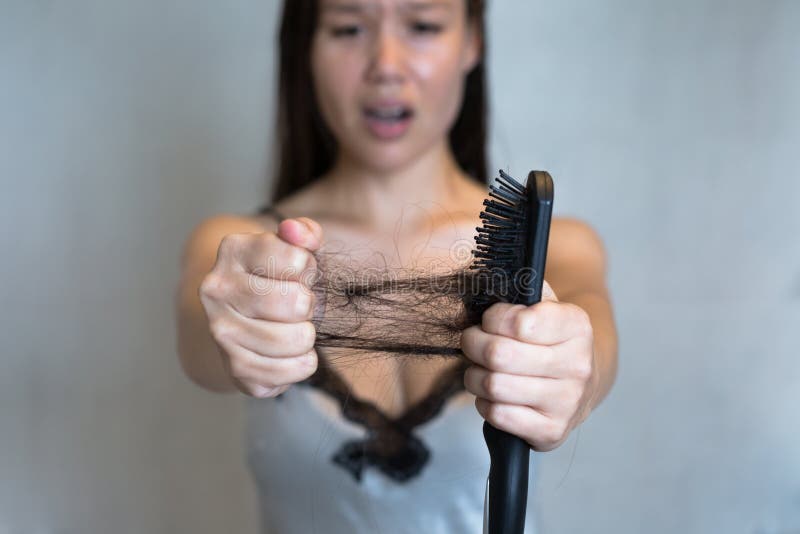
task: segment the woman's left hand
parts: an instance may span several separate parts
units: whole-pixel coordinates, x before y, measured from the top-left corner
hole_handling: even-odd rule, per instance
[[[575,428],[587,418],[592,409],[592,399],[599,386],[599,374],[594,362],[594,335],[588,314],[577,305],[559,301],[549,284],[544,280],[542,301],[530,306],[495,303],[483,314],[482,323],[463,330],[460,348],[473,365],[466,370],[464,381],[466,389],[476,396],[476,408],[483,418],[495,427],[525,439],[535,451],[549,451],[561,445]]]

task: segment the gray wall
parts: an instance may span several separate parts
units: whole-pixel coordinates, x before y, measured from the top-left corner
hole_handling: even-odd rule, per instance
[[[797,337],[800,320],[800,191],[797,154],[800,141],[800,3],[795,0],[627,0],[542,2],[497,0],[490,2],[490,50],[494,110],[493,165],[523,174],[532,167],[550,170],[556,181],[556,212],[589,219],[605,237],[611,261],[609,276],[621,335],[620,372],[611,396],[563,447],[546,455],[535,492],[544,533],[800,533],[800,366]],[[0,288],[0,533],[204,533],[257,531],[254,489],[244,466],[241,398],[205,393],[182,376],[176,357],[172,304],[181,245],[194,224],[215,212],[250,212],[266,196],[277,1],[233,0],[111,1],[1,0],[0,9],[0,236],[3,253]]]

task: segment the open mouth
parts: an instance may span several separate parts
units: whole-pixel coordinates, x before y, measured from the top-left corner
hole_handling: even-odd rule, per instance
[[[412,109],[401,106],[392,108],[365,108],[364,112],[367,117],[376,120],[394,122],[410,119],[413,114]]]
[[[367,107],[363,108],[363,112],[367,130],[376,138],[382,140],[390,140],[398,138],[404,135],[410,126],[414,113],[410,107],[403,105],[389,105],[377,107]]]

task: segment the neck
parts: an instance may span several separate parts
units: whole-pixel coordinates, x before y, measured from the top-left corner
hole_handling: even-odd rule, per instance
[[[415,220],[425,216],[425,209],[434,206],[447,209],[456,203],[459,193],[470,179],[460,170],[445,140],[407,165],[387,171],[367,167],[345,154],[340,154],[335,165],[324,179],[328,186],[330,207],[348,216],[358,223],[375,228],[390,228],[402,217],[405,222],[413,224]],[[414,206],[421,209],[407,209]]]

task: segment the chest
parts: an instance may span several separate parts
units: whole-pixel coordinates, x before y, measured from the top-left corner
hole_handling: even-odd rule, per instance
[[[398,277],[413,277],[423,283],[430,277],[464,267],[470,262],[476,220],[449,220],[418,226],[412,232],[400,225],[392,232],[365,232],[340,224],[323,224],[325,239],[320,256],[323,269],[327,257],[331,262],[326,268],[346,272],[347,276],[362,280],[364,276],[380,276],[383,272]],[[321,357],[346,384],[352,395],[373,405],[388,417],[397,418],[411,407],[427,399],[443,377],[461,363],[453,359],[401,357],[395,355],[327,348],[319,349]],[[396,329],[414,329],[413,325],[398,321],[389,328]]]

